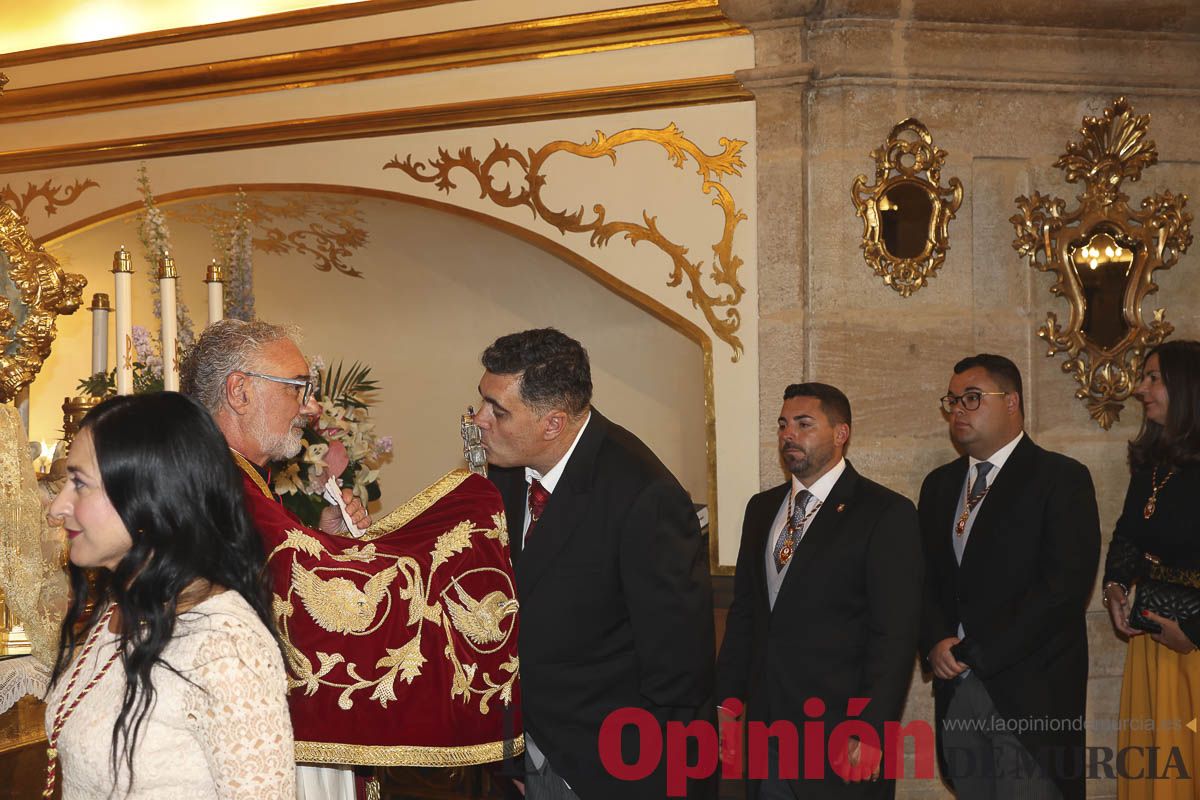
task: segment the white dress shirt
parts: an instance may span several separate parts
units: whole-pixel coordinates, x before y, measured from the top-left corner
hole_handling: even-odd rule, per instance
[[[846,469],[845,459],[839,459],[838,463],[814,482],[811,487],[807,487],[796,477],[792,476],[790,494],[781,504],[767,538],[765,551],[766,567],[766,580],[770,607],[773,608],[777,595],[793,559],[789,560],[782,570],[776,570],[774,551],[775,545],[786,526],[789,506],[800,491],[807,489],[813,496],[808,507],[810,514],[818,502],[822,505]],[[801,539],[821,511],[819,509],[808,518],[799,534]]]

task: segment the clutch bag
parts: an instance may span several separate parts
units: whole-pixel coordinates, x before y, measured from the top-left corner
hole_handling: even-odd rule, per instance
[[[1176,569],[1162,566],[1156,557],[1146,554],[1146,558],[1151,561],[1151,568],[1148,574],[1137,582],[1134,600],[1131,608],[1129,622],[1130,627],[1152,633],[1161,632],[1161,625],[1143,616],[1142,611],[1149,611],[1163,617],[1177,621],[1181,621],[1200,615],[1200,571]]]

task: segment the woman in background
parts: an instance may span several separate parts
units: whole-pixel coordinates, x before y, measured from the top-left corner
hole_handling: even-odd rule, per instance
[[[69,538],[72,597],[64,622],[47,700],[47,729],[51,753],[45,797],[52,795],[60,762],[64,800],[83,798],[294,798],[293,737],[286,705],[286,679],[280,650],[274,637],[260,542],[242,506],[242,486],[223,437],[203,407],[177,393],[117,397],[101,403],[88,414],[69,451],[67,484],[51,505],[50,516],[61,519]],[[97,569],[98,577],[90,585],[83,569]]]
[[[1194,798],[1200,755],[1200,736],[1185,727],[1200,711],[1200,615],[1177,622],[1149,611],[1140,616],[1162,629],[1148,634],[1129,625],[1131,585],[1148,577],[1186,585],[1192,580],[1200,590],[1200,342],[1181,340],[1163,343],[1147,355],[1141,380],[1134,393],[1145,407],[1142,429],[1129,446],[1131,477],[1125,503],[1108,551],[1102,594],[1116,631],[1130,638],[1123,679],[1118,740],[1120,750],[1127,750],[1125,774],[1117,776],[1119,798]],[[1189,780],[1151,780],[1151,769],[1161,776],[1172,761],[1185,770]],[[1168,771],[1168,775],[1179,779],[1184,773]],[[1160,562],[1156,568],[1148,556]]]

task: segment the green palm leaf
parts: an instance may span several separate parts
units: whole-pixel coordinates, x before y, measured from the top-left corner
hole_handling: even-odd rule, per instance
[[[348,368],[344,368],[343,362],[339,361],[335,369],[333,365],[328,366],[323,374],[319,374],[321,397],[326,400],[346,407],[365,408],[374,400],[369,396],[378,390],[378,382],[370,378],[371,367],[356,361]]]

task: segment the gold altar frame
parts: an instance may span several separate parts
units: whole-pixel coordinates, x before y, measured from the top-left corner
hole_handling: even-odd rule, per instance
[[[86,279],[81,275],[64,272],[56,260],[32,239],[17,212],[0,202],[0,269],[3,273],[0,277],[0,402],[11,402],[34,379],[48,356],[56,333],[55,320],[59,314],[70,314],[79,308]]]

